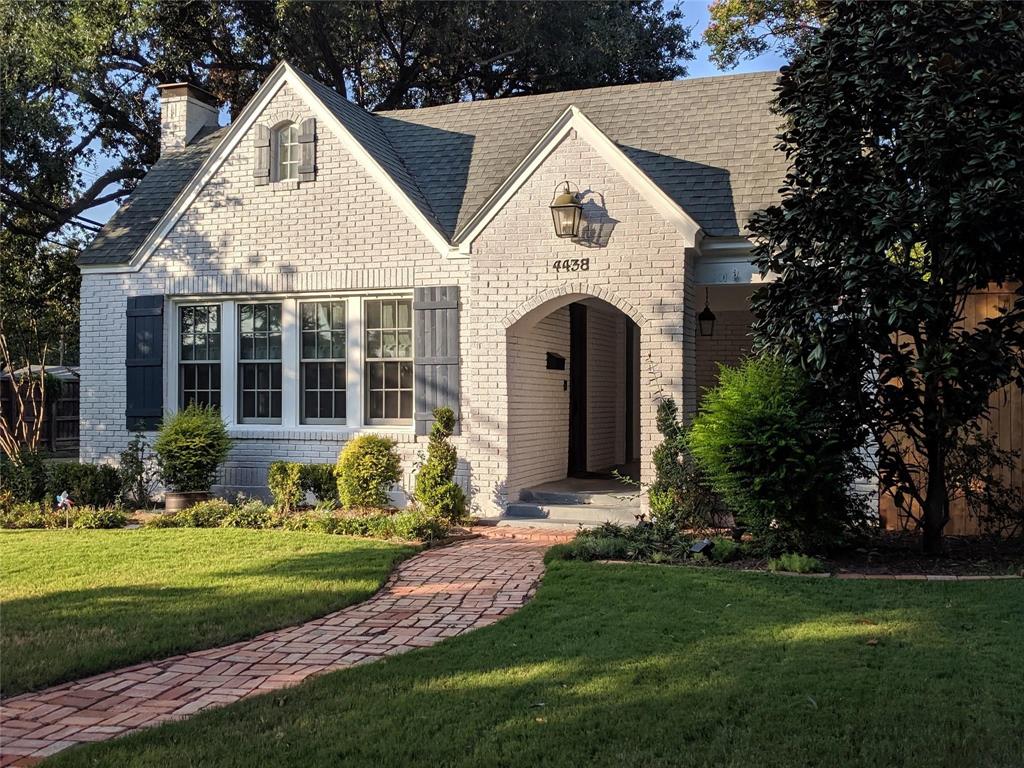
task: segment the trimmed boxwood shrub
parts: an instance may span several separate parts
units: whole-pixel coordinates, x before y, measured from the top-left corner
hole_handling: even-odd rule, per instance
[[[285,512],[292,512],[304,501],[305,495],[301,481],[301,465],[295,462],[275,461],[268,467],[268,486],[276,507]]]
[[[119,499],[121,491],[121,479],[115,467],[102,464],[85,464],[66,462],[55,462],[47,466],[47,494],[46,503],[54,504],[58,495],[66,491],[73,502],[79,506],[90,506],[103,507],[115,504]]]
[[[465,517],[466,500],[464,491],[454,480],[457,463],[457,453],[449,439],[454,432],[455,418],[452,408],[444,407],[433,410],[434,422],[431,429],[427,451],[427,458],[417,474],[415,485],[415,500],[425,511],[438,516],[450,525],[459,522]]]
[[[774,356],[750,358],[737,368],[722,367],[719,386],[707,393],[689,434],[688,445],[729,508],[767,552],[822,549],[835,545],[847,534],[864,526],[867,520],[865,503],[850,488],[857,473],[856,444],[834,419],[802,373]]]
[[[168,416],[162,423],[154,445],[161,476],[165,484],[176,492],[207,492],[215,481],[218,468],[225,460],[232,445],[218,410],[212,408],[191,404],[185,409]]]
[[[399,481],[401,474],[401,465],[394,440],[377,434],[365,434],[354,438],[347,443],[339,455],[336,471],[339,500],[346,508],[363,507],[388,507],[390,490]]]

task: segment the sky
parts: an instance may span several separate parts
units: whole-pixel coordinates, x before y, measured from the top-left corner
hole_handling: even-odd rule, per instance
[[[686,63],[688,77],[701,77],[735,73],[743,73],[776,70],[786,62],[783,57],[770,53],[748,61],[743,61],[734,69],[724,73],[718,69],[708,58],[708,48],[703,42],[695,52],[695,59]],[[703,32],[709,24],[708,0],[687,0],[679,4],[683,11],[685,24],[693,28],[692,34],[693,40],[702,41]],[[94,209],[87,213],[88,218],[103,224],[116,210],[117,204],[109,203]],[[100,162],[90,173],[98,174],[105,171],[107,163]],[[226,116],[222,114],[222,123],[226,122]]]

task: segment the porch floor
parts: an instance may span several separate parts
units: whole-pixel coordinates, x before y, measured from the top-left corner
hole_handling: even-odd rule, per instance
[[[640,489],[621,480],[610,471],[602,473],[595,473],[581,477],[569,477],[524,489],[520,492],[519,501],[510,503],[505,513],[499,521],[499,525],[543,524],[562,527],[595,526],[605,522],[632,524],[640,510]],[[633,463],[616,468],[619,474],[632,478],[639,477],[639,463]]]

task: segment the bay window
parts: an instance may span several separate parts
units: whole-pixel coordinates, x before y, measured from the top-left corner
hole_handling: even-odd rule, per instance
[[[221,371],[220,308],[218,304],[181,306],[179,317],[179,386],[178,401],[180,409],[194,403],[219,408],[221,404]]]
[[[247,426],[254,430],[377,426],[414,427],[414,396],[413,301],[408,294],[351,295],[315,295],[227,297],[176,303],[169,348],[175,359],[170,367],[169,391],[178,393],[171,400],[182,408],[193,402],[219,407],[228,425]]]

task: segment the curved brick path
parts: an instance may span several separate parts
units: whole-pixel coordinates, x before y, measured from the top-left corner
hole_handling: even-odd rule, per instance
[[[566,534],[503,529],[486,529],[485,537],[425,552],[401,564],[378,593],[367,601],[303,624],[261,635],[251,640],[138,665],[4,700],[0,705],[0,766],[28,765],[75,744],[106,739],[254,695],[297,684],[308,676],[371,661],[437,642],[496,621],[521,607],[534,593],[543,570],[542,553],[548,544],[567,538]]]

